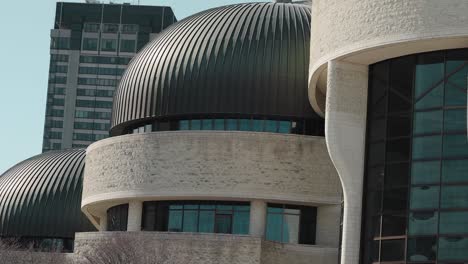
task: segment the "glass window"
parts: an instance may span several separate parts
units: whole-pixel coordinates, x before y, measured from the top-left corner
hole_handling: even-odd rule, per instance
[[[412,165],[412,173],[411,177],[412,181],[412,184],[423,184],[438,183],[440,178],[440,161],[428,161],[426,162],[413,162]]]
[[[387,121],[388,123],[386,127],[387,127],[387,136],[388,138],[397,137],[410,136],[411,134],[411,121],[410,117],[408,113],[400,113],[398,114],[392,114],[388,116]],[[381,136],[379,137],[382,138],[385,134],[382,132],[378,131],[378,132]],[[383,125],[382,130],[385,129],[385,125]]]
[[[266,235],[266,239],[283,243],[306,244],[315,244],[316,209],[317,208],[303,206],[301,207],[297,207],[286,205],[274,205],[268,205],[267,212]],[[310,237],[312,234],[313,238]]]
[[[439,187],[437,186],[424,186],[420,187],[415,187],[411,188],[410,208],[413,209],[424,209],[437,208],[439,203]]]
[[[102,39],[101,42],[101,51],[116,51],[117,47],[117,40],[115,39]]]
[[[406,222],[407,220],[406,215],[402,214],[400,215],[383,215],[382,220],[382,235],[383,237],[390,236],[396,236],[405,235],[406,229]]]
[[[467,210],[462,212],[441,212],[440,215],[440,231],[438,231],[442,234],[455,234],[453,235],[462,234],[468,234],[468,214]]]
[[[291,131],[291,122],[289,121],[279,121],[279,125],[278,132],[281,133],[290,133]]]
[[[224,130],[224,119],[215,119],[214,122],[214,130]]]
[[[98,47],[98,39],[96,38],[83,38],[83,50],[93,51],[97,51]]]
[[[468,137],[466,133],[458,135],[444,135],[443,154],[444,157],[468,157]]]
[[[261,132],[264,131],[264,125],[263,127],[264,120],[252,120],[253,127],[252,131],[257,131]]]
[[[213,121],[210,119],[206,119],[202,120],[202,130],[213,130]]]
[[[414,134],[436,133],[440,133],[442,126],[442,111],[438,111],[416,112],[414,115]]]
[[[117,24],[104,24],[103,27],[103,31],[106,33],[117,33],[119,29],[119,25]]]
[[[408,240],[408,248],[407,259],[410,261],[430,261],[435,260],[436,256],[436,251],[437,247],[436,242],[437,241],[435,237],[421,237],[417,238],[412,238]]]
[[[227,119],[226,122],[227,122],[226,126],[226,130],[234,131],[238,130],[237,125],[237,119]]]
[[[444,131],[447,132],[462,132],[467,130],[467,109],[446,109],[445,111],[444,124]]]
[[[202,233],[214,233],[215,212],[216,211],[205,211],[201,210],[199,214],[199,222],[198,231]]]
[[[169,211],[168,230],[170,232],[181,232],[182,230],[182,214],[183,214],[182,210],[171,210]]]
[[[52,37],[51,40],[51,49],[70,49],[70,38],[66,37]]]
[[[444,208],[468,208],[468,186],[443,186],[442,188],[441,203],[441,207]]]
[[[265,120],[265,132],[277,132],[277,123],[279,122],[272,120]]]
[[[251,124],[251,120],[249,119],[243,119],[239,120],[239,125],[240,127],[238,128],[242,131],[252,131]]]
[[[395,140],[391,140],[387,141],[386,153],[386,160],[389,161],[405,161],[409,160],[410,150],[410,143],[409,139],[405,138],[401,139]]]
[[[416,109],[422,109],[431,107],[442,106],[443,92],[444,68],[444,57],[442,52],[437,53],[430,53],[417,56],[417,61],[415,77],[415,93]]]
[[[444,160],[442,163],[442,180],[444,183],[463,182],[468,182],[468,159],[464,159],[466,160]]]
[[[413,154],[413,159],[437,158],[441,157],[440,156],[441,148],[441,140],[442,142],[441,136],[427,136],[425,137],[417,137],[413,138],[413,148],[412,150]]]
[[[404,260],[405,250],[405,240],[384,240],[382,241],[381,242],[381,261],[399,261]]]
[[[198,224],[198,211],[196,210],[184,210],[183,221],[183,232],[197,232]]]
[[[201,130],[201,120],[191,120],[191,128],[189,129],[194,130]]]
[[[428,235],[437,233],[438,219],[438,212],[411,212],[409,218],[409,235]]]
[[[84,31],[87,32],[99,32],[100,28],[100,24],[96,23],[85,23],[84,26]]]
[[[128,210],[128,204],[123,204],[116,206],[112,207],[107,210],[107,230],[110,231],[125,231],[127,230]]]
[[[467,86],[468,66],[466,63],[468,60],[459,59],[455,60],[450,60],[446,62],[446,74],[448,77],[447,81],[445,84],[446,88],[445,93],[445,104],[448,106],[466,106],[467,99],[467,95],[466,88]]]
[[[122,23],[121,28],[122,33],[129,34],[133,34],[138,32],[138,25],[134,24],[123,24]]]
[[[121,39],[120,45],[120,51],[123,52],[129,52],[133,53],[136,52],[136,41],[134,40]]]
[[[468,261],[468,238],[458,237],[440,237],[439,240],[438,255],[438,259],[441,260]]]

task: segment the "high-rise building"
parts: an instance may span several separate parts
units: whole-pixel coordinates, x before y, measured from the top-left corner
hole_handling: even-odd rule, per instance
[[[73,147],[84,147],[95,141],[108,137],[109,133],[112,103],[114,91],[128,63],[137,52],[161,31],[176,21],[173,11],[170,7],[156,6],[142,6],[126,4],[105,4],[67,3],[59,2],[56,6],[56,13],[54,27],[51,31],[50,62],[46,113],[43,141],[43,152],[50,150],[65,149]]]

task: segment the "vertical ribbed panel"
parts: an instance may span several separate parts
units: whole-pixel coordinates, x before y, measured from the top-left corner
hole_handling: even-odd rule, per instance
[[[310,8],[304,5],[280,3],[246,3],[211,9],[187,18],[175,24],[164,31],[144,48],[132,61],[122,78],[114,99],[112,130],[114,134],[129,122],[142,119],[178,115],[203,114],[237,114],[308,118],[317,118],[310,105],[307,94],[307,88],[310,36]]]
[[[33,157],[18,164],[10,169],[0,176],[0,236],[7,237],[13,236],[34,237],[49,237],[72,238],[75,232],[95,230],[82,213],[80,207],[81,203],[82,181],[85,153],[85,149],[76,149],[56,152],[50,152]]]

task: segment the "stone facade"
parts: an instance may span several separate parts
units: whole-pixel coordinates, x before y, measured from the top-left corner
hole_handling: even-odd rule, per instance
[[[339,204],[341,200],[341,191],[338,176],[328,155],[324,138],[306,136],[248,132],[184,131],[179,132],[160,132],[120,136],[102,140],[90,146],[87,151],[82,207],[85,212],[98,217],[104,214],[109,206],[134,200],[202,199],[221,200],[248,200],[261,199],[272,201],[320,205]]]

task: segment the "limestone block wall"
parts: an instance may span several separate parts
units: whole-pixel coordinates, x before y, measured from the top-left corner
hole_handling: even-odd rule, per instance
[[[100,232],[98,233],[78,233],[75,242],[75,254],[86,259],[91,263],[104,263],[123,264],[183,264],[187,263],[194,264],[213,264],[217,263],[242,264],[260,264],[261,241],[259,238],[244,236],[237,236],[217,234],[162,233],[152,232]]]
[[[262,245],[261,260],[261,264],[336,264],[338,261],[338,249],[330,247],[331,248],[306,245],[299,245],[283,244],[267,241],[263,241]]]
[[[115,204],[132,200],[197,199],[228,200],[249,200],[260,199],[272,201],[317,205],[337,204],[341,203],[341,189],[338,176],[328,155],[324,138],[307,136],[266,133],[210,131],[182,131],[178,132],[160,132],[120,136],[103,140],[93,144],[87,149],[82,208],[87,213],[98,217],[104,214],[106,209]]]

